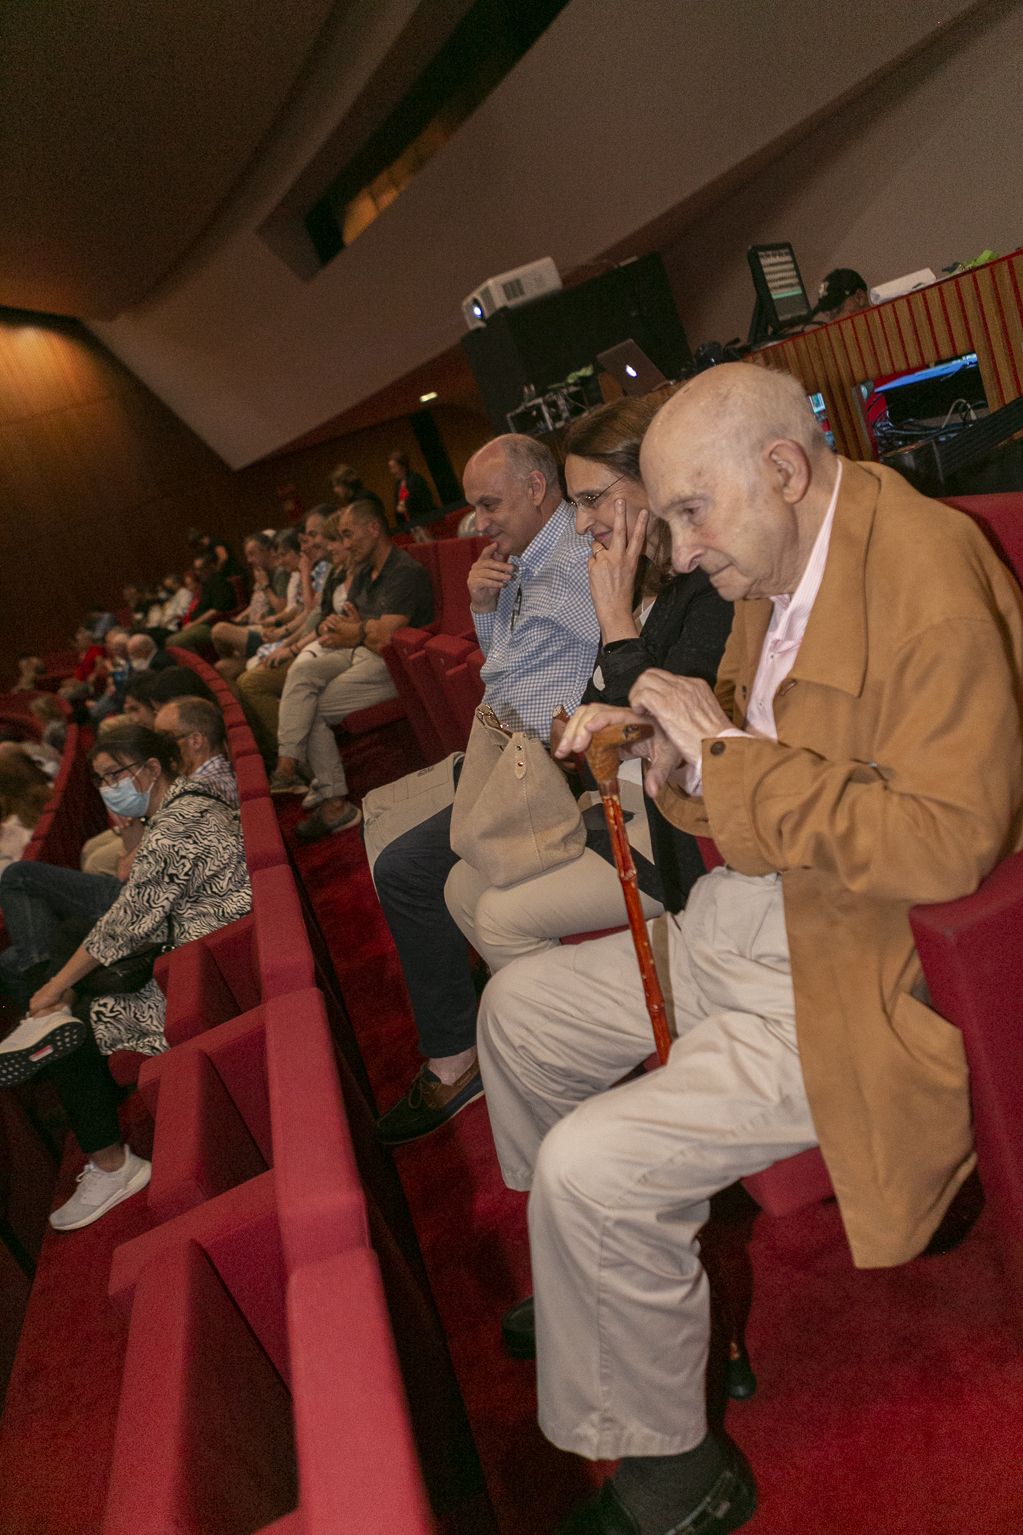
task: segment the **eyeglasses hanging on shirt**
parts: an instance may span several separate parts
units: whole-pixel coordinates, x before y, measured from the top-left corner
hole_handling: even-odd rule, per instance
[[[522,609],[523,599],[523,585],[520,571],[518,584],[515,596],[513,600],[510,622],[510,629],[513,631]]]

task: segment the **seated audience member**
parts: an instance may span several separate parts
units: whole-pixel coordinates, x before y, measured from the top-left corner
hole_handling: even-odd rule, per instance
[[[313,542],[317,529],[322,530],[334,512],[328,504],[322,504],[307,515],[301,530],[289,528],[277,535],[276,548],[280,570],[286,577],[285,606],[260,627],[261,642],[254,655],[245,661],[244,666],[248,671],[259,667],[276,648],[283,647],[299,632],[309,615],[317,610],[320,593],[330,567],[329,560],[316,558]]]
[[[0,744],[0,872],[20,859],[52,792],[52,781],[19,745],[5,742]]]
[[[866,281],[853,269],[835,269],[828,274],[822,282],[818,291],[818,303],[814,311],[816,323],[827,324],[870,308],[869,291]]]
[[[56,698],[52,694],[43,693],[29,703],[29,712],[42,726],[42,742],[59,753],[63,752],[66,743],[67,717]]]
[[[602,406],[571,426],[566,436],[564,474],[579,533],[591,537],[590,589],[602,632],[596,669],[581,701],[627,704],[630,687],[649,666],[714,683],[733,613],[700,569],[672,576],[666,523],[648,517],[646,493],[639,475],[639,445],[662,399],[622,399]],[[554,947],[562,936],[620,926],[624,920],[622,893],[599,804],[587,816],[589,845],[579,858],[534,878],[501,888],[491,887],[477,870],[459,860],[448,877],[444,896],[450,915],[493,973],[515,958]],[[638,762],[622,770],[621,793],[645,916],[681,910],[693,882],[705,871],[695,839],[677,831],[643,795]]]
[[[110,715],[122,712],[123,704],[123,692],[131,673],[128,651],[129,633],[124,628],[116,626],[108,630],[105,639],[105,656],[103,664],[104,688],[101,696],[88,706],[88,713],[94,723],[98,723]]]
[[[495,1142],[507,1185],[527,1190],[535,1307],[505,1319],[520,1340],[535,1325],[540,1425],[555,1445],[594,1460],[622,1460],[595,1504],[567,1520],[562,1532],[633,1530],[645,1535],[713,1535],[742,1527],[756,1507],[753,1477],[739,1452],[707,1430],[704,1375],[709,1333],[708,1287],[695,1240],[716,1190],[816,1144],[827,1162],[856,1264],[894,1266],[921,1252],[974,1162],[967,1071],[961,1034],[929,1008],[907,914],[913,904],[961,898],[1019,841],[1023,619],[1019,588],[969,518],[920,496],[894,471],[832,455],[794,378],[736,363],[699,374],[665,405],[645,437],[640,464],[653,509],[670,524],[675,569],[701,568],[737,611],[715,693],[704,683],[651,669],[634,684],[630,711],[590,704],[567,727],[559,752],[580,751],[603,724],[652,723],[645,785],[674,824],[713,837],[726,862],[695,885],[683,915],[653,925],[675,1036],[667,1065],[621,1082],[651,1051],[651,1031],[628,933],[523,959],[494,977],[480,1005],[479,1051]]]
[[[321,798],[309,817],[294,828],[298,839],[307,843],[358,825],[362,814],[347,798],[347,780],[333,729],[350,713],[395,697],[395,688],[381,652],[394,632],[408,625],[422,627],[433,621],[433,590],[425,567],[393,544],[385,513],[377,497],[366,496],[345,507],[336,530],[340,580],[349,568],[348,596],[338,612],[329,611],[309,647],[309,658],[302,648],[288,674],[279,710],[279,758],[272,782],[279,793],[296,785],[300,763],[308,767]]]
[[[97,677],[97,671],[101,676],[106,647],[95,639],[91,630],[87,625],[80,625],[74,635],[74,646],[78,659],[72,675],[75,681],[92,684]]]
[[[73,989],[95,971],[160,943],[172,947],[204,936],[250,912],[251,890],[237,811],[217,794],[212,784],[179,777],[175,745],[168,737],[131,726],[109,734],[91,753],[93,771],[110,810],[147,821],[130,873],[114,902],[54,975],[61,934],[38,913],[30,923],[33,991],[26,1020],[0,1044],[0,1078],[7,1083],[26,1079],[44,1066],[56,1088],[87,1161],[73,1196],[49,1217],[55,1229],[67,1231],[87,1225],[148,1184],[151,1166],[122,1144],[117,1117],[118,1092],[105,1059],[114,1050],[127,1049],[153,1055],[167,1047],[163,1032],[166,999],[156,980],[148,979],[136,990],[78,999]],[[6,919],[10,911],[8,871],[0,880]]]
[[[342,509],[365,495],[366,491],[358,471],[346,464],[338,464],[331,474],[331,486],[339,508]]]
[[[184,617],[196,595],[194,571],[188,571],[183,578],[173,571],[164,577],[162,584],[164,599],[155,615],[151,614],[147,627],[165,630],[169,632],[177,631],[181,627]]]
[[[123,703],[123,712],[129,722],[151,729],[154,728],[155,712],[153,701],[153,694],[159,674],[149,671],[133,675],[125,687]]]
[[[245,662],[256,653],[262,640],[262,625],[275,618],[285,607],[284,593],[279,597],[274,588],[274,579],[277,575],[274,536],[258,532],[247,536],[242,549],[252,577],[252,596],[248,607],[231,621],[223,621],[213,626],[211,635],[213,646],[221,660],[232,662],[232,669],[226,670],[219,663],[217,669],[229,680],[234,680],[244,668]]]
[[[122,589],[122,608],[132,614],[132,627],[144,625],[146,616],[151,602],[151,596],[134,584],[127,584]]]
[[[132,677],[125,689],[124,712],[130,722],[154,728],[155,714],[162,704],[179,697],[199,697],[215,703],[215,697],[207,683],[190,668],[172,665],[156,673],[145,672]]]
[[[133,675],[148,671],[157,672],[175,665],[174,661],[165,650],[158,648],[153,639],[146,633],[138,633],[130,636],[127,646],[127,655]]]
[[[237,604],[235,591],[227,575],[218,566],[213,554],[205,553],[198,556],[193,563],[193,570],[199,589],[191,610],[185,615],[185,623],[174,639],[175,646],[194,652],[211,645],[212,626],[230,616]]]
[[[487,658],[482,671],[486,702],[506,725],[547,741],[554,715],[577,702],[592,674],[600,633],[587,577],[590,541],[575,532],[573,509],[561,497],[557,462],[547,446],[525,436],[505,435],[490,441],[469,460],[464,473],[465,498],[475,507],[480,533],[490,540],[468,574],[470,603],[479,643]],[[380,1121],[380,1136],[390,1144],[429,1133],[482,1092],[475,1055],[476,992],[466,962],[465,941],[443,903],[444,884],[457,859],[450,846],[451,808],[447,807],[385,847],[375,862],[374,877],[380,901],[395,941],[412,1002],[424,1062],[405,1095]]]
[[[11,688],[11,692],[37,691],[39,686],[39,680],[45,673],[45,663],[38,656],[28,653],[22,653],[17,659],[18,669],[15,682]]]
[[[212,558],[219,573],[227,577],[243,575],[243,569],[230,545],[224,540],[214,535],[193,528],[188,531],[187,542],[195,557],[208,556]]]
[[[302,603],[298,613],[281,626],[274,625],[266,645],[247,664],[246,671],[238,677],[237,695],[266,762],[272,763],[277,757],[277,725],[280,700],[286,678],[286,670],[294,659],[293,642],[315,632],[319,611],[319,600],[330,570],[324,534],[327,518],[334,513],[332,507],[317,507],[306,515],[299,536],[301,551]]]
[[[170,735],[177,744],[182,773],[191,780],[207,784],[228,804],[237,807],[239,802],[237,780],[227,754],[227,736],[222,712],[216,704],[206,699],[192,696],[179,696],[160,707],[155,720],[155,730]]]
[[[341,531],[342,513],[339,509],[326,519],[323,535],[329,563],[327,578],[321,590],[314,628],[303,633],[282,649],[282,656],[289,660],[300,660],[305,664],[334,653],[338,672],[344,668],[344,658],[332,638],[335,622],[346,611],[349,580],[349,552]],[[305,783],[286,760],[283,768],[276,767],[271,776],[271,793],[305,792]],[[285,679],[280,706],[283,711],[293,671],[291,667]],[[317,792],[310,790],[309,805],[318,804],[321,797]]]
[[[86,626],[96,641],[102,642],[111,628],[116,627],[116,619],[114,613],[98,608],[93,608],[86,613]]]
[[[389,471],[395,480],[395,515],[399,525],[406,524],[415,518],[427,515],[436,509],[434,500],[424,477],[411,469],[408,454],[395,449],[388,457],[387,463]]]
[[[210,777],[222,799],[237,806],[238,796],[235,774],[226,757],[226,734],[222,713],[203,682],[187,668],[168,668],[164,673],[151,676],[145,673],[127,686],[125,722],[171,733],[178,741],[182,772],[187,777]],[[132,823],[121,817],[111,816],[112,826],[84,843],[80,858],[80,869],[85,873],[126,878],[141,834],[141,823]],[[111,721],[99,727],[102,740]]]

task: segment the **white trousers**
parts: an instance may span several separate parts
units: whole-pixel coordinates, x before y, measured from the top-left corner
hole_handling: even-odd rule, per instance
[[[333,730],[349,714],[397,696],[384,660],[364,647],[318,655],[302,652],[289,669],[281,698],[278,727],[278,746],[280,754],[306,763],[329,797],[344,797],[348,785]]]
[[[539,1424],[553,1444],[593,1459],[680,1453],[697,1445],[706,1433],[704,1378],[709,1334],[708,1287],[695,1242],[712,1194],[743,1176],[817,1143],[796,1047],[794,1007],[780,880],[717,869],[696,884],[684,913],[648,925],[676,1038],[667,1065],[613,1086],[652,1052],[652,1035],[629,933],[520,960],[499,973],[483,993],[478,1034],[480,1060],[498,1155],[509,1187],[530,1190],[529,1225],[536,1309]]]

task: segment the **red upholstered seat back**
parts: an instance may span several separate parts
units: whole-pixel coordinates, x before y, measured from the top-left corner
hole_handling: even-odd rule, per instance
[[[1023,492],[945,498],[947,504],[967,513],[978,523],[999,555],[1012,569],[1019,580],[1023,581]]]
[[[103,1535],[208,1535],[249,1535],[293,1509],[297,1501],[291,1403],[287,1387],[247,1324],[209,1255],[195,1240],[166,1248],[139,1276],[134,1299]]]

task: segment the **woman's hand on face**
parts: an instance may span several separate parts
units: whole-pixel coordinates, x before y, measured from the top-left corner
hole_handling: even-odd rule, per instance
[[[637,633],[633,619],[635,584],[639,561],[645,549],[649,514],[645,508],[639,512],[630,538],[627,527],[625,499],[615,499],[612,536],[606,546],[594,542],[588,570],[591,593],[605,643],[609,642],[610,631],[614,631],[613,638],[628,638]],[[621,633],[623,627],[632,633]]]

